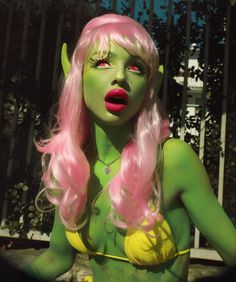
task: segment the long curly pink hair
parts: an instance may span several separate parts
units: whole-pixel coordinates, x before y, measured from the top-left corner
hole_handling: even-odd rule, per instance
[[[122,228],[139,227],[145,222],[145,228],[151,227],[159,215],[160,207],[160,190],[158,170],[156,169],[159,153],[158,149],[161,141],[169,135],[168,120],[163,118],[155,90],[159,61],[158,51],[148,32],[137,22],[129,17],[113,14],[107,14],[90,20],[84,28],[73,53],[71,61],[71,69],[64,83],[59,102],[59,109],[57,115],[57,125],[52,131],[51,138],[37,143],[38,150],[43,153],[42,160],[44,171],[42,179],[45,185],[47,198],[59,208],[59,214],[64,225],[70,229],[79,229],[78,221],[85,211],[87,200],[87,187],[90,174],[90,166],[83,150],[91,137],[87,112],[83,100],[82,77],[84,63],[91,49],[96,44],[101,52],[109,50],[109,42],[113,41],[133,55],[141,57],[150,69],[149,76],[149,85],[143,105],[136,117],[133,138],[123,149],[121,159],[121,169],[109,184],[109,193],[112,210],[112,219],[114,224]],[[157,200],[153,200],[155,195]]]

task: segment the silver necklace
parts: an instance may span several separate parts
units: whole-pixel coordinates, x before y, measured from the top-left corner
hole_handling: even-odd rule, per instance
[[[103,164],[104,166],[105,164],[105,169],[104,170],[106,174],[110,174],[111,170],[110,166],[122,157],[119,156],[118,158],[108,163],[107,163],[103,161],[98,157],[97,160]]]

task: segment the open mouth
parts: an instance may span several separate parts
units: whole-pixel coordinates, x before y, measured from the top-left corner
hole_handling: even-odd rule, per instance
[[[128,97],[127,93],[124,89],[118,88],[117,89],[113,89],[108,92],[105,97],[105,107],[106,107],[108,111],[115,112],[119,112],[123,110],[125,110],[124,109],[128,103]]]

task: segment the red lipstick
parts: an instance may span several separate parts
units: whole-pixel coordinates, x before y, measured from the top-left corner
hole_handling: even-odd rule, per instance
[[[116,88],[109,91],[106,95],[104,101],[105,99],[105,106],[108,111],[113,112],[119,112],[123,110],[126,106],[128,102],[128,95],[127,93],[124,89],[120,88]]]

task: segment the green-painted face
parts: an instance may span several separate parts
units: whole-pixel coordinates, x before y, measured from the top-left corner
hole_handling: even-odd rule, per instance
[[[98,48],[94,47],[91,51],[84,66],[83,77],[83,88],[85,104],[94,118],[109,125],[120,125],[129,121],[139,110],[146,94],[148,82],[148,70],[141,58],[130,55],[126,50],[116,44],[111,43],[109,53],[101,58],[98,51]]]

